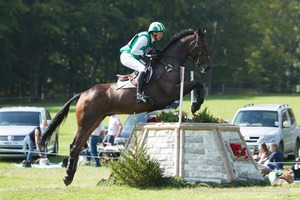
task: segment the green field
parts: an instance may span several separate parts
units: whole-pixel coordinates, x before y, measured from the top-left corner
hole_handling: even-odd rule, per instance
[[[100,168],[95,168],[91,166],[79,166],[72,185],[68,187],[64,186],[62,179],[65,174],[65,168],[47,169],[27,168],[25,169],[14,166],[21,163],[21,159],[0,159],[0,199],[39,199],[43,198],[48,199],[126,199],[206,199],[261,199],[265,198],[270,199],[297,199],[299,195],[300,184],[294,184],[277,187],[252,187],[230,188],[217,188],[203,187],[179,189],[166,188],[160,189],[144,189],[144,190],[122,186],[104,187],[97,187],[96,184],[103,178],[107,179],[111,173],[107,164]],[[269,96],[210,96],[206,98],[203,108],[207,107],[209,112],[215,116],[224,119],[232,120],[237,109],[249,103],[285,103],[291,105],[294,111],[297,120],[300,121],[300,95],[271,95]],[[76,130],[76,122],[74,110],[76,104],[72,104],[68,118],[60,128],[59,149],[59,156],[49,158],[52,163],[60,163],[64,157],[68,155],[69,145],[73,138]],[[65,102],[51,104],[34,104],[34,106],[46,106],[50,111],[53,117]],[[189,113],[190,107],[190,103],[187,98],[183,105],[183,110]],[[126,115],[121,115],[122,122],[126,120]],[[107,118],[104,123],[107,124]]]

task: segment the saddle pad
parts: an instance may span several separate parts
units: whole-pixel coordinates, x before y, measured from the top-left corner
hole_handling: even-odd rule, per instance
[[[118,81],[117,84],[117,88],[120,89],[137,88],[129,81]]]

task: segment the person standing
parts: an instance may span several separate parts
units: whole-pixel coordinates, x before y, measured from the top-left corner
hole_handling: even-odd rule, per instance
[[[118,137],[121,132],[123,127],[121,122],[118,116],[116,115],[112,115],[109,120],[108,131],[106,136],[103,141],[104,146],[105,146],[109,143],[110,145],[114,145],[114,141],[116,137]]]
[[[89,165],[92,157],[94,163],[94,167],[99,167],[101,166],[99,156],[98,158],[97,144],[102,142],[103,138],[100,137],[101,133],[104,131],[103,128],[102,123],[100,123],[100,124],[92,133],[89,139],[89,150],[88,148],[85,152],[86,156],[86,163],[84,164]]]

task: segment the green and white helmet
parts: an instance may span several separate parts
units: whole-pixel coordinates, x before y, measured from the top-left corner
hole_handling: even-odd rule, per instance
[[[158,22],[152,22],[149,27],[148,30],[148,32],[164,32],[166,28],[165,27],[162,23]]]

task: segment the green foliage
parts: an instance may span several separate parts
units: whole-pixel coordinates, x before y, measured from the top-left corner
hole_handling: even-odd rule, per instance
[[[177,113],[173,112],[162,112],[158,114],[157,114],[156,118],[156,122],[178,122],[178,118],[179,118]]]
[[[193,114],[193,116],[190,120],[187,116],[187,114],[186,112],[182,112],[182,122],[186,122],[203,123],[223,123],[224,121],[223,119],[217,118],[210,114],[206,106],[203,110],[200,110]],[[178,111],[174,111],[170,112],[162,112],[157,115],[153,121],[158,122],[178,122],[179,116]]]
[[[128,185],[132,187],[151,187],[161,185],[162,179],[162,173],[159,167],[159,163],[148,155],[146,149],[140,147],[136,149],[127,149],[123,152],[122,152],[120,160],[116,162],[111,163],[112,169],[112,177],[116,182],[118,184],[124,184]]]
[[[116,184],[124,184],[128,185],[132,187],[152,187],[162,185],[163,175],[159,165],[159,162],[153,158],[151,158],[147,151],[147,150],[144,146],[140,146],[138,142],[138,137],[135,129],[133,133],[133,144],[121,152],[121,158],[116,162],[111,162],[112,174],[110,178],[114,180]]]
[[[196,112],[193,116],[192,120],[191,120],[192,122],[205,123],[223,123],[224,121],[225,120],[221,119],[215,117],[211,114],[209,112],[206,106],[203,110],[200,110]]]

